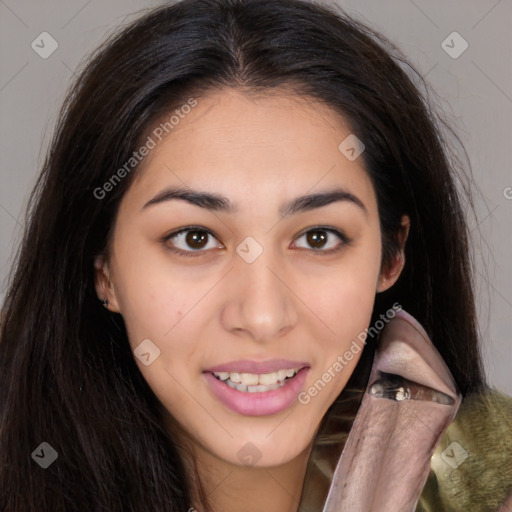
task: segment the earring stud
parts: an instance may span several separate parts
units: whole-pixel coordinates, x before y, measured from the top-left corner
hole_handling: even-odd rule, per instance
[[[104,298],[102,302],[102,303],[104,307],[108,307],[109,302],[108,299]]]

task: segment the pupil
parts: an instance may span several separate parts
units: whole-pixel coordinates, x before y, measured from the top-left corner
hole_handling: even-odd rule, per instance
[[[311,246],[316,247],[322,247],[325,242],[327,237],[326,238],[325,232],[321,231],[313,231],[308,234],[308,242]]]
[[[207,233],[200,231],[190,231],[186,236],[186,241],[188,245],[194,248],[202,248],[206,245]]]

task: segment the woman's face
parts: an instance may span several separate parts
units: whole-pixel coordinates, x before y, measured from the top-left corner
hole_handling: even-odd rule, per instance
[[[150,153],[122,200],[115,225],[108,262],[98,258],[96,265],[98,295],[109,299],[109,309],[122,313],[137,365],[157,397],[198,448],[229,463],[273,466],[290,461],[310,446],[322,417],[346,384],[362,352],[350,348],[369,324],[376,292],[392,285],[394,277],[384,282],[379,273],[381,262],[381,238],[375,192],[360,158],[353,159],[349,140],[339,147],[350,134],[339,116],[322,104],[304,98],[276,94],[252,99],[230,89],[200,97],[196,105]]]

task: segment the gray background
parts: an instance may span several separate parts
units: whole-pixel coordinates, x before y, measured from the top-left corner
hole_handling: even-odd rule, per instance
[[[512,248],[511,225],[512,215],[512,139],[512,38],[511,34],[512,0],[338,0],[347,11],[379,30],[397,44],[433,87],[440,97],[440,104],[465,145],[471,161],[475,182],[481,193],[476,195],[477,216],[471,223],[476,249],[476,286],[485,364],[490,383],[512,395],[511,351],[512,315],[512,273],[510,267]],[[158,0],[0,0],[0,152],[2,156],[0,176],[0,258],[1,302],[5,291],[5,282],[22,229],[24,208],[44,156],[60,105],[74,72],[86,56],[116,27],[133,19],[138,11],[160,5]],[[30,45],[43,32],[48,32],[58,43],[58,49],[46,59],[41,58]],[[442,42],[456,30],[468,44],[467,50],[455,59],[442,48]],[[462,39],[447,39],[452,53],[461,49]]]

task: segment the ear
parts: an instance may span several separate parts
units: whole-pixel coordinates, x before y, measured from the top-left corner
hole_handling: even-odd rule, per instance
[[[95,258],[94,263],[94,276],[96,293],[101,301],[107,300],[108,302],[106,308],[114,312],[120,312],[115,289],[111,276],[108,262],[104,255],[100,255]]]
[[[405,244],[409,233],[410,225],[410,219],[407,215],[403,215],[401,219],[401,223],[398,234],[399,250],[393,259],[388,265],[384,266],[379,277],[377,292],[380,293],[392,287],[398,279],[405,265]]]

